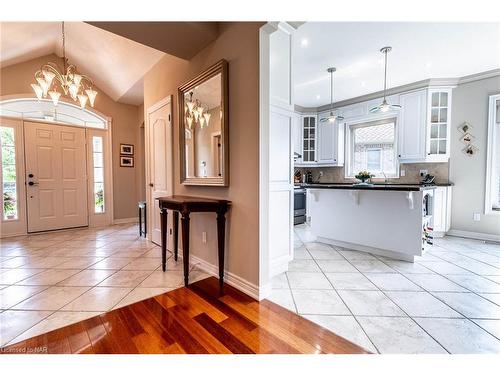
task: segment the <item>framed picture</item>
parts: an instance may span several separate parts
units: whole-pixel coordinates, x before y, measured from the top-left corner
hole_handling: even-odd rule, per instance
[[[123,155],[134,155],[134,145],[128,144],[120,144],[120,154]]]
[[[134,157],[126,156],[120,156],[120,166],[123,167],[134,167]]]

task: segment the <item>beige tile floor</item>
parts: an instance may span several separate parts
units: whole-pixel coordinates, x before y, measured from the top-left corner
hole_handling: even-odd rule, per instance
[[[436,239],[434,247],[412,263],[399,261],[316,242],[315,237],[307,225],[295,226],[295,259],[290,263],[288,272],[277,276],[273,281],[273,291],[269,299],[374,352],[387,353],[500,353],[500,244],[486,243],[481,241],[452,237]]]
[[[161,271],[161,255],[159,247],[137,235],[137,225],[128,224],[99,228],[86,228],[33,235],[1,240],[0,249],[0,346],[17,342],[88,318],[183,286],[182,266],[180,262],[175,262],[169,253],[166,273]],[[209,276],[191,264],[190,282]]]

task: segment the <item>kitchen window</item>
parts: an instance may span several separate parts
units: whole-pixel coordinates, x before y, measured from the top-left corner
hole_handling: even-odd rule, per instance
[[[396,132],[395,128],[396,122],[394,118],[367,122],[353,124],[348,126],[348,138],[349,144],[348,150],[347,177],[353,177],[361,171],[368,171],[377,177],[398,177],[398,167],[396,153],[396,146],[395,142],[396,136]]]

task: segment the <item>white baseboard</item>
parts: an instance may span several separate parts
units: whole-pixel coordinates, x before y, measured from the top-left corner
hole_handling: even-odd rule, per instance
[[[138,223],[138,217],[134,217],[130,218],[116,219],[113,220],[113,224],[123,224],[134,223]]]
[[[468,238],[482,240],[500,242],[500,235],[490,234],[477,232],[465,231],[452,229],[447,232],[447,235],[452,236]]]
[[[225,271],[224,276],[224,282],[230,285],[251,297],[259,301],[259,287],[236,275],[230,272]],[[199,268],[209,274],[218,278],[218,267],[198,257],[192,255],[190,256],[192,264],[196,264]]]

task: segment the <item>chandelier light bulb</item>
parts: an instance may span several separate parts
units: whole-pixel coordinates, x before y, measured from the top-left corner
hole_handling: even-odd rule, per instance
[[[194,110],[193,113],[194,118],[195,122],[198,122],[199,117],[199,113],[198,110]]]
[[[209,124],[210,118],[211,118],[211,114],[209,112],[205,112],[203,115],[204,119],[205,117],[206,126],[210,125]]]
[[[43,95],[43,89],[39,86],[41,85],[35,84],[31,84],[31,86],[33,89],[38,99],[38,100],[42,99]]]
[[[89,101],[90,104],[93,109],[94,105],[95,99],[97,95],[97,91],[96,91],[92,89],[87,89],[85,91],[88,97]]]
[[[73,81],[75,85],[79,86],[82,80],[82,76],[78,74],[73,74]]]
[[[205,109],[201,106],[200,105],[197,109],[198,114],[200,118],[202,117],[204,110]]]
[[[73,100],[77,101],[78,91],[78,86],[73,83],[69,87],[69,92]]]
[[[55,77],[55,74],[52,72],[48,70],[43,70],[42,73],[46,82],[50,86],[52,82]]]
[[[61,95],[59,92],[55,91],[49,91],[48,93],[51,98],[53,102],[54,106],[57,106],[59,99]]]
[[[190,114],[194,113],[193,112],[193,111],[195,104],[193,101],[189,101],[188,103],[187,101],[187,104]]]
[[[191,129],[192,129],[193,119],[193,117],[189,116],[185,119],[187,120],[188,128]]]
[[[40,87],[42,88],[43,92],[43,97],[46,97],[49,87],[48,83],[46,82],[44,78],[39,77],[36,79]]]
[[[80,94],[79,96],[78,94],[78,99],[80,103],[80,105],[82,109],[86,107],[85,106],[87,102],[88,99],[86,95],[82,94]]]

